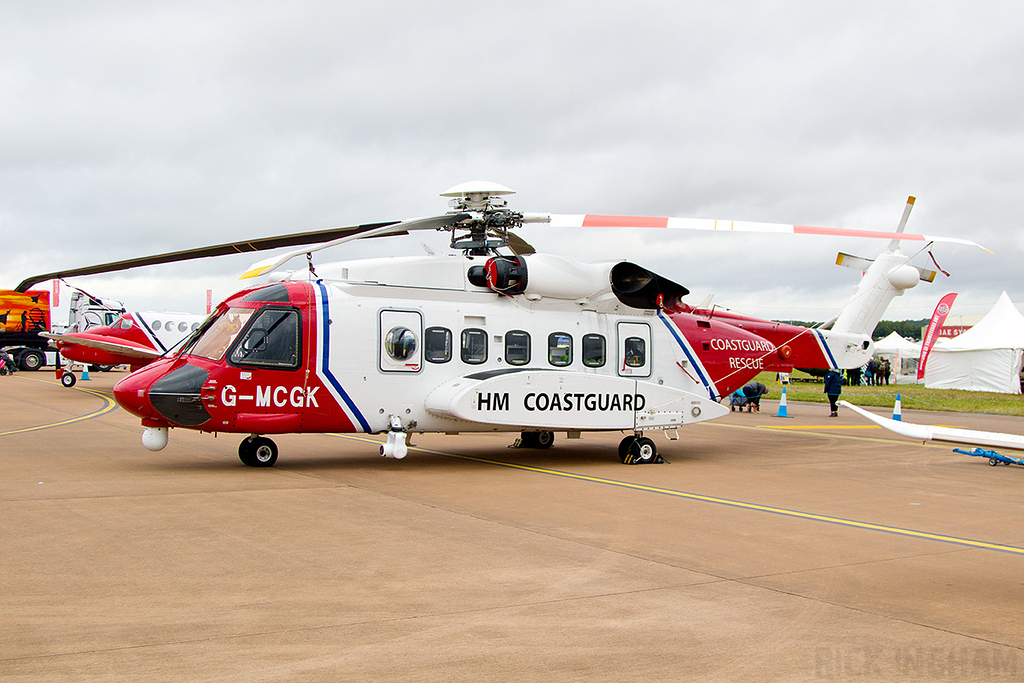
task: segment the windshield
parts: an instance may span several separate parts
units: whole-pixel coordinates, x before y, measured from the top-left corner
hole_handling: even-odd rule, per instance
[[[214,360],[219,360],[223,357],[225,352],[256,310],[249,308],[230,308],[227,312],[215,320],[200,336],[190,351],[191,354]]]

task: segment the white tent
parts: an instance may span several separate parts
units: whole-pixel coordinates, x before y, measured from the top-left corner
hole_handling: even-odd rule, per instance
[[[890,335],[874,343],[874,357],[889,359],[894,374],[896,383],[915,383],[920,353],[921,343],[905,339],[894,330]]]
[[[1020,394],[1020,372],[1024,355],[1024,318],[1004,291],[992,310],[977,324],[957,337],[937,340],[927,361],[924,386],[931,388],[948,388]]]

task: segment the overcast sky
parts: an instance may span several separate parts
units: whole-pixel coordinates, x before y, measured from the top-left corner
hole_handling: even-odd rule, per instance
[[[885,319],[927,318],[943,293],[961,293],[952,313],[985,314],[1003,290],[1024,310],[1021,219],[1024,215],[1024,2],[538,2],[492,3],[470,2],[44,2],[0,2],[0,289],[40,272],[254,237],[442,213],[449,207],[437,194],[464,180],[488,179],[512,187],[511,208],[531,212],[644,214],[779,222],[883,230],[895,230],[908,195],[918,197],[907,231],[971,238],[996,252],[939,244],[935,257],[952,276],[916,288],[892,304]],[[794,236],[765,238],[642,231],[564,233],[531,226],[522,234],[539,249],[591,261],[629,258],[687,286],[694,305],[712,293],[717,304],[765,318],[819,320],[831,315],[852,293],[860,274],[833,264],[838,250],[873,258],[887,242]],[[72,280],[93,294],[123,300],[129,309],[204,312],[207,288],[219,301],[240,287],[236,276],[265,255],[244,255]],[[445,236],[423,233],[326,251],[321,260],[422,252],[421,242],[444,248]]]

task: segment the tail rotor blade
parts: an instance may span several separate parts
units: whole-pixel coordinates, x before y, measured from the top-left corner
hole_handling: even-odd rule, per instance
[[[904,233],[910,214],[916,200],[915,196],[909,196],[902,216],[898,226],[896,232],[901,234]],[[895,251],[899,246],[899,240],[894,238],[890,243],[888,247],[889,251]]]

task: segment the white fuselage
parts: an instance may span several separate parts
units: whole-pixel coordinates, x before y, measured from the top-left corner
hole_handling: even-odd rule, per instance
[[[508,297],[465,282],[466,266],[463,257],[428,257],[397,264],[390,258],[378,271],[371,261],[337,265],[329,269],[343,278],[317,282],[317,375],[357,428],[374,433],[399,425],[408,431],[504,431],[530,427],[573,430],[608,429],[667,429],[722,415],[725,409],[714,401],[692,364],[698,361],[666,316],[655,310],[642,311],[621,305],[606,287],[572,290],[572,300],[547,296],[541,287],[528,296]],[[396,358],[389,351],[389,336],[405,328],[417,342],[408,356]],[[414,286],[418,272],[429,272],[430,288]],[[589,281],[595,273],[581,271],[580,277]]]

